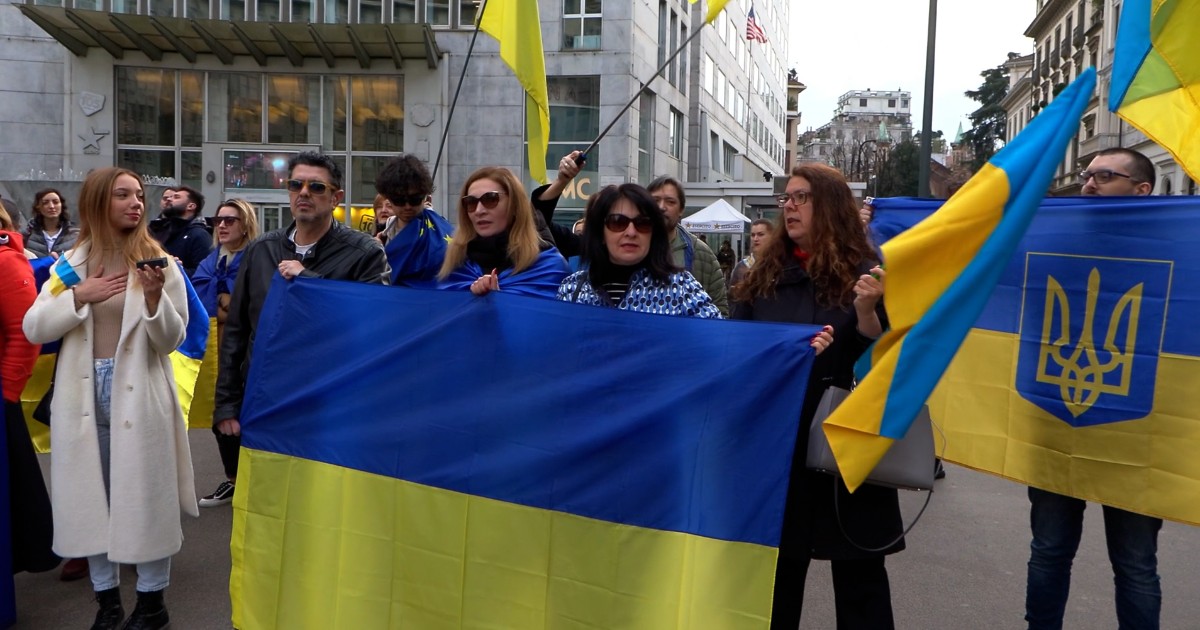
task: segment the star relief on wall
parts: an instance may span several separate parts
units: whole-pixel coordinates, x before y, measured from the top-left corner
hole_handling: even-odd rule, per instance
[[[84,154],[98,154],[101,152],[100,143],[103,138],[111,133],[110,131],[98,131],[92,126],[90,134],[86,133],[78,134],[78,137],[84,142],[83,151]]]

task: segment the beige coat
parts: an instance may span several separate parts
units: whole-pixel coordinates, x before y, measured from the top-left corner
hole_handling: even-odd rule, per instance
[[[177,265],[168,265],[160,306],[153,318],[148,314],[142,288],[130,271],[115,360],[111,398],[110,502],[105,501],[96,427],[91,305],[76,311],[71,290],[52,296],[48,281],[22,323],[26,336],[37,344],[63,339],[58,358],[51,423],[51,496],[55,528],[54,551],[63,557],[79,557],[107,553],[111,560],[124,563],[152,561],[174,555],[182,545],[180,510],[198,517],[190,451],[169,356],[184,339],[188,315],[185,282]],[[66,254],[80,277],[87,278],[87,245]]]

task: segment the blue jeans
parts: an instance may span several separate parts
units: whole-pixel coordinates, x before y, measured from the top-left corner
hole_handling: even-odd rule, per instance
[[[1085,501],[1030,487],[1032,542],[1028,570],[1025,618],[1031,630],[1061,630],[1070,586],[1071,567],[1081,539]],[[1114,574],[1117,618],[1120,630],[1158,630],[1161,604],[1160,578],[1157,572],[1157,536],[1163,520],[1103,505],[1107,547]]]
[[[111,392],[114,362],[112,358],[94,360],[95,413],[105,492],[109,492],[111,403]],[[151,592],[165,589],[169,585],[170,557],[137,564],[137,590],[143,592]],[[106,554],[100,554],[89,557],[89,573],[96,593],[119,586],[119,564],[110,562]]]

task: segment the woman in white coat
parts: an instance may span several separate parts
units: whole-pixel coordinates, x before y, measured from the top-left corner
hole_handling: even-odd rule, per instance
[[[184,338],[187,321],[186,291],[181,270],[168,256],[160,267],[137,261],[165,258],[165,252],[148,234],[142,181],[136,173],[120,168],[95,169],[84,182],[79,201],[81,230],[77,246],[60,259],[22,324],[27,337],[36,344],[61,339],[51,413],[51,470],[55,552],[64,557],[87,557],[100,608],[92,630],[140,630],[164,628],[170,623],[161,595],[169,582],[170,559],[182,546],[180,511],[198,515],[188,443],[169,356]],[[137,606],[125,624],[119,589],[119,563],[137,564]]]

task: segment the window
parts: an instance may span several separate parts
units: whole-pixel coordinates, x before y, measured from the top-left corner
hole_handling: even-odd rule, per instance
[[[555,172],[559,159],[572,151],[588,146],[600,132],[600,76],[571,77],[551,76],[547,80],[550,115],[550,135],[546,158],[548,175]],[[582,209],[590,195],[599,189],[599,167],[602,162],[602,154],[597,146],[589,155],[583,171],[565,189],[558,207]],[[577,212],[555,213],[556,221],[569,225],[581,215]]]
[[[909,99],[906,98],[901,100],[901,107],[904,108],[909,108]]]
[[[245,0],[221,0],[220,4],[221,12],[220,18],[226,20],[244,20],[246,16],[246,5]]]
[[[684,122],[683,114],[674,108],[670,108],[669,131],[670,135],[669,139],[671,155],[677,159],[683,159],[684,135]]]
[[[352,113],[351,122],[351,148],[355,150],[399,152],[403,150],[404,97],[402,77],[381,75],[374,76],[352,77],[351,82]]]
[[[716,70],[716,82],[715,89],[716,87],[715,95],[718,106],[723,106],[725,99],[725,92],[727,84],[727,81],[723,72],[719,70]]]
[[[673,51],[667,51],[668,37],[667,27],[668,17],[668,11],[666,2],[660,0],[658,18],[658,66],[663,66],[668,54]],[[659,76],[663,76],[661,72]]]
[[[268,120],[267,141],[271,143],[292,144],[317,144],[320,140],[320,116],[314,115],[320,111],[320,77],[312,75],[269,75],[267,79],[267,114]]]
[[[863,98],[859,99],[859,106],[862,107],[866,107],[867,105],[867,100],[868,99]]]
[[[209,0],[186,0],[185,5],[185,16],[191,18],[208,19],[210,7]],[[87,6],[81,6],[79,0],[76,3],[77,8],[88,8]],[[94,8],[99,11],[99,5]]]
[[[730,175],[734,175],[734,165],[735,157],[737,153],[733,146],[726,142],[727,143],[723,143],[723,152],[724,172]]]
[[[678,18],[676,13],[672,10],[670,13],[670,21],[669,25],[670,33],[670,50],[673,52],[678,46]],[[667,72],[667,77],[670,84],[675,85],[678,83],[678,62],[679,56],[677,55],[671,58]]]
[[[215,142],[246,142],[259,143],[263,142],[262,116],[262,75],[214,72],[209,74],[209,84],[207,109],[209,120],[209,140]]]
[[[477,0],[460,0],[460,11],[459,24],[460,28],[471,28],[474,24],[477,18],[479,3]]]
[[[425,4],[426,12],[425,21],[431,25],[446,26],[450,25],[450,18],[449,14],[450,4],[450,0],[426,0]]]
[[[255,5],[256,20],[262,22],[276,22],[280,21],[281,0],[259,0]]]
[[[601,32],[602,0],[563,0],[564,4],[563,13],[563,50],[596,50],[601,48]]]
[[[358,22],[375,24],[382,23],[382,5],[380,0],[361,0],[359,3],[359,11]],[[263,4],[263,0],[259,0],[260,11]]]
[[[291,22],[295,23],[311,23],[315,21],[315,0],[292,0]]]
[[[173,17],[174,11],[174,4],[173,0],[150,0],[149,5],[149,11],[150,15],[154,16]]]
[[[396,0],[393,5],[393,22],[398,23],[415,23],[417,14],[416,9],[416,0]]]
[[[702,70],[701,68],[703,86],[704,90],[710,94],[714,94],[714,71],[713,60],[706,53],[701,61],[702,65]]]
[[[117,119],[120,123],[116,141],[120,144],[171,146],[175,145],[175,71],[156,70],[118,66],[116,70],[116,91],[124,96],[117,103]]]
[[[331,23],[344,24],[348,22],[349,18],[348,14],[349,8],[347,0],[325,0],[324,11],[324,22]]]
[[[687,88],[691,81],[688,72],[687,62],[689,55],[688,51],[684,50],[678,57],[679,69],[679,78],[678,87],[681,93],[687,95]],[[687,42],[687,28],[684,24],[684,20],[680,19],[680,27],[679,42]]]
[[[889,99],[888,102],[888,108],[895,108],[897,104],[897,100],[895,99]]]
[[[715,132],[711,132],[710,137],[710,171],[722,171],[720,148],[721,144],[719,137]]]
[[[639,97],[639,125],[638,148],[638,182],[648,183],[653,179],[654,171],[653,165],[655,116],[654,115],[655,99],[653,94],[644,90]]]

